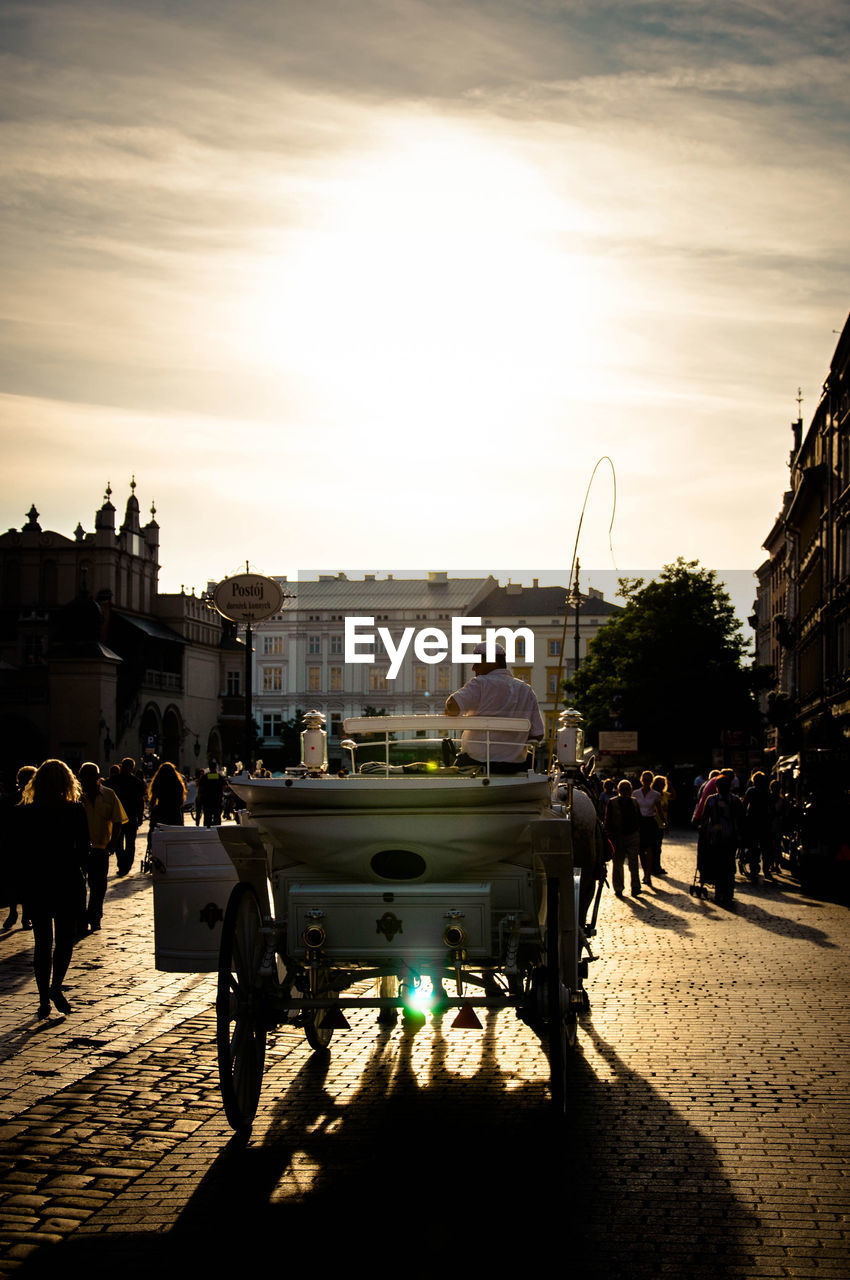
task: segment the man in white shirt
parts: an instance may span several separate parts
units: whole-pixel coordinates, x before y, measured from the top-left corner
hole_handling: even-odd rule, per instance
[[[495,662],[483,661],[477,665],[476,673],[466,684],[447,699],[444,713],[449,716],[507,716],[527,719],[530,723],[529,733],[494,732],[490,734],[490,773],[514,773],[527,769],[527,742],[529,738],[539,740],[544,736],[544,727],[536,696],[529,685],[513,677],[507,669],[505,650],[501,645],[495,645]],[[485,763],[487,755],[486,739],[464,730],[462,737],[462,750],[455,763],[462,767]],[[485,655],[484,643],[475,647],[474,653]]]

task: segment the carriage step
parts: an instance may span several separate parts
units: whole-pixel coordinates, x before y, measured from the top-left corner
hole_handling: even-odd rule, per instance
[[[478,1018],[472,1005],[464,1005],[459,1011],[456,1017],[452,1023],[452,1029],[482,1029],[482,1024]]]
[[[320,1024],[322,1029],[349,1030],[350,1026],[341,1009],[337,1006],[326,1010]]]

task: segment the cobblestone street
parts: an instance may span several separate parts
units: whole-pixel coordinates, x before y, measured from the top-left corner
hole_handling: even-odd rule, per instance
[[[571,1070],[572,1116],[561,1128],[547,1110],[547,1064],[536,1037],[509,1011],[488,1017],[482,1031],[452,1031],[451,1014],[418,1030],[378,1028],[373,1010],[352,1014],[350,1032],[335,1032],[329,1057],[313,1059],[300,1031],[288,1030],[272,1036],[258,1117],[248,1146],[235,1143],[220,1107],[214,1044],[214,977],[158,973],[153,967],[152,884],[138,872],[110,882],[103,931],[78,945],[65,987],[74,1012],[38,1024],[30,957],[32,936],[18,927],[0,939],[2,1097],[0,1211],[2,1274],[56,1275],[75,1266],[92,1276],[170,1275],[186,1262],[213,1275],[262,1266],[270,1250],[283,1273],[344,1263],[404,1276],[554,1268],[599,1277],[842,1277],[850,1274],[848,1164],[850,1121],[850,914],[845,906],[804,896],[786,875],[772,887],[738,881],[734,913],[688,895],[696,853],[691,833],[678,833],[664,844],[666,875],[636,899],[604,894],[589,984],[592,1011],[582,1022]]]

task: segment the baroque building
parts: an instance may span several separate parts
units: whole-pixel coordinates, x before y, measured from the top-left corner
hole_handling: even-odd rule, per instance
[[[840,336],[811,423],[804,433],[802,419],[793,424],[793,443],[789,461],[790,479],[781,510],[764,544],[768,557],[757,572],[759,584],[755,618],[758,661],[773,666],[775,685],[767,700],[768,749],[774,756],[798,750],[850,750],[850,318]]]
[[[245,652],[217,613],[195,594],[158,592],[160,533],[152,504],[149,521],[142,525],[134,479],[120,525],[109,487],[89,533],[79,523],[72,537],[42,528],[34,504],[23,527],[0,534],[0,765],[7,780],[20,765],[58,756],[76,769],[83,760],[96,761],[103,769],[123,756],[169,759],[186,773],[235,746],[244,716],[243,706],[231,708],[231,723],[222,702],[228,665],[233,665],[232,648]]]

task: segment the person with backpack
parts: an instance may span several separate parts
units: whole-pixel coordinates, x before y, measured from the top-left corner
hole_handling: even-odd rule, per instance
[[[744,831],[744,811],[742,801],[733,793],[731,776],[724,772],[718,778],[716,792],[707,798],[702,817],[702,829],[706,850],[711,866],[711,874],[706,878],[713,879],[715,886],[715,901],[718,905],[729,907],[733,906],[736,856]]]

